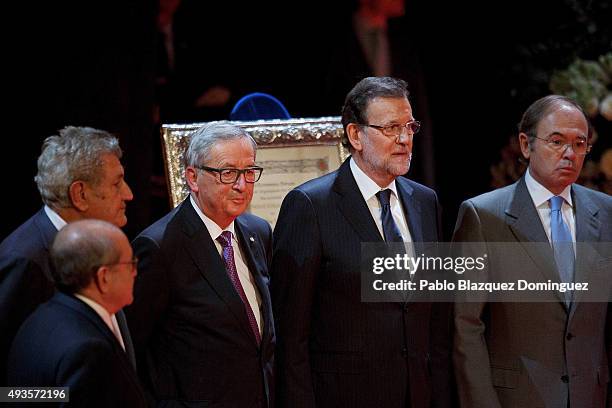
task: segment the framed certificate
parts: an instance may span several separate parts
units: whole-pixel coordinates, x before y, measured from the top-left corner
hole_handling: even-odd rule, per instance
[[[343,129],[339,117],[324,117],[322,118],[311,118],[246,122],[226,122],[245,128],[258,144],[256,163],[264,168],[263,176],[255,185],[253,198],[249,211],[265,219],[274,227],[283,198],[294,187],[306,181],[336,170],[348,156],[348,152],[341,144]],[[184,177],[184,154],[189,144],[191,134],[206,123],[195,123],[179,125],[170,124],[162,126],[163,149],[171,203],[174,208],[188,195],[189,189]]]

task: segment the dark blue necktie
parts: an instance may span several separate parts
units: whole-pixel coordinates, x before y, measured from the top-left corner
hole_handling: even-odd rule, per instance
[[[376,195],[380,203],[382,209],[381,213],[382,227],[385,241],[389,243],[390,242],[403,242],[403,239],[397,226],[393,218],[390,206],[390,201],[391,189],[384,189],[386,190],[379,191]]]
[[[551,211],[550,215],[551,237],[555,261],[559,272],[560,278],[562,282],[573,282],[574,272],[574,263],[575,259],[572,236],[570,231],[563,219],[561,209],[564,199],[559,196],[555,196],[550,199],[550,205]]]

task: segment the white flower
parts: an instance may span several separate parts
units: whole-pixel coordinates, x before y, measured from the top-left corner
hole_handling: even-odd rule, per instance
[[[607,119],[608,121],[612,121],[612,93],[608,93],[608,95],[603,99],[599,105],[599,111],[603,117]]]

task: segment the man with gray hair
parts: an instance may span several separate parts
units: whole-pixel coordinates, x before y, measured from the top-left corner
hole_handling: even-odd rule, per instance
[[[58,230],[73,221],[91,218],[105,220],[119,227],[125,226],[127,220],[125,214],[126,202],[132,200],[133,194],[124,179],[124,171],[120,161],[122,154],[117,138],[105,131],[84,127],[66,127],[56,135],[48,137],[43,143],[42,152],[38,159],[38,172],[35,178],[44,206],[41,210],[10,234],[0,245],[0,334],[0,386],[5,384],[7,354],[13,338],[19,327],[38,305],[48,300],[54,292],[48,256],[49,247]],[[133,353],[123,314],[119,313],[119,317],[128,353],[133,359]]]
[[[146,401],[135,372],[124,350],[115,314],[133,300],[133,288],[137,263],[127,237],[119,228],[105,221],[89,219],[71,223],[58,232],[50,250],[53,278],[59,290],[50,300],[39,307],[23,324],[17,334],[9,355],[8,384],[15,387],[37,386],[68,387],[70,404],[74,406],[103,407],[127,406],[132,407],[146,407]]]
[[[242,128],[221,122],[206,124],[194,133],[185,156],[185,175],[191,194],[175,209],[141,233],[132,244],[140,260],[138,277],[135,286],[135,301],[126,311],[139,359],[139,375],[156,402],[165,406],[186,406],[190,402],[197,406],[273,407],[273,355],[275,339],[270,297],[268,287],[272,239],[270,226],[265,220],[245,212],[251,201],[255,184],[264,170],[256,164],[256,142]]]

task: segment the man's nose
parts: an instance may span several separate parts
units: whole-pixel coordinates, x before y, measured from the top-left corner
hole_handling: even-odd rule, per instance
[[[236,180],[233,185],[233,188],[239,191],[243,191],[246,187],[247,182],[246,181],[246,177],[245,173],[241,173]]]
[[[564,146],[563,155],[561,156],[565,159],[571,160],[575,160],[577,156],[576,152],[575,152],[572,144],[569,143]]]
[[[133,198],[133,194],[131,189],[127,183],[127,182],[124,181],[123,184],[123,192],[122,197],[124,201],[131,201]]]

